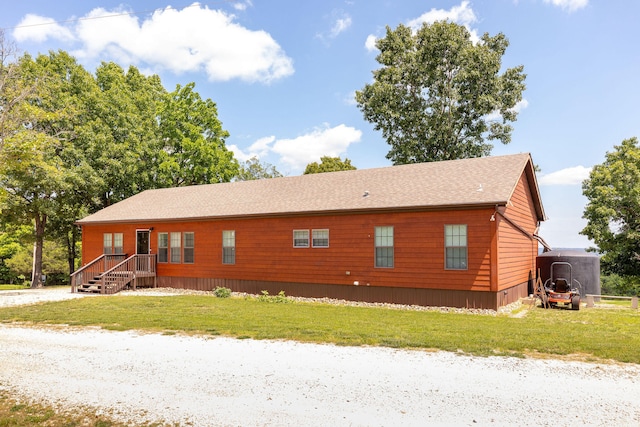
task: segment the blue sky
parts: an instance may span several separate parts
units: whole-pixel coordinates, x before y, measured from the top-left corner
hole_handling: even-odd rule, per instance
[[[547,218],[539,233],[553,247],[586,247],[592,244],[578,232],[586,225],[581,217],[586,202],[580,187],[592,166],[603,162],[606,154],[624,139],[640,135],[640,39],[637,32],[640,2],[620,0],[477,0],[473,1],[333,0],[250,0],[201,2],[146,0],[125,2],[106,0],[34,0],[3,3],[0,24],[22,51],[33,55],[59,49],[70,52],[91,72],[102,61],[114,61],[125,67],[131,64],[146,73],[158,73],[167,89],[194,81],[199,94],[216,102],[223,127],[231,133],[227,145],[241,162],[255,155],[287,175],[300,175],[306,165],[324,155],[348,157],[358,169],[387,166],[389,146],[364,118],[353,101],[354,92],[371,81],[371,72],[379,66],[373,41],[385,33],[385,26],[412,25],[446,19],[465,25],[475,35],[504,33],[511,43],[503,59],[503,67],[524,65],[527,85],[511,144],[494,146],[493,155],[529,152],[541,170],[538,177]]]

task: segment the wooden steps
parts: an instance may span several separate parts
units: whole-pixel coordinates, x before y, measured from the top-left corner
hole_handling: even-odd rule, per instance
[[[120,284],[113,282],[109,283],[105,283],[105,290],[106,291],[102,292],[102,285],[100,276],[94,276],[94,278],[87,281],[87,283],[82,283],[76,287],[76,292],[113,294],[127,287],[132,279],[129,279],[126,283],[122,283],[121,286],[117,286]],[[129,272],[128,276],[133,276],[133,274]],[[116,288],[120,287],[120,290]]]
[[[124,255],[114,256],[106,255],[102,255],[95,260],[78,270],[72,274],[72,292],[78,292],[108,294],[114,294],[128,287],[136,288],[138,278],[149,277],[153,277],[155,287],[156,267],[156,259],[155,255],[133,255],[128,258]]]

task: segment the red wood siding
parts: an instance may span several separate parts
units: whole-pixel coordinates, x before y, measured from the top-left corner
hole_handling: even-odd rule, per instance
[[[356,280],[360,286],[437,289],[467,291],[489,291],[491,279],[491,248],[492,228],[490,219],[494,209],[476,209],[470,210],[282,217],[234,219],[209,221],[131,224],[83,225],[83,262],[87,263],[102,253],[102,235],[106,232],[124,232],[124,249],[127,254],[135,253],[135,230],[153,227],[151,234],[151,253],[158,254],[158,232],[195,232],[195,264],[158,263],[158,277],[218,279],[282,283],[320,284],[353,287]],[[444,228],[445,224],[466,224],[468,239],[468,269],[461,271],[444,269]],[[394,226],[394,268],[374,268],[374,230],[376,226]],[[308,229],[311,235],[313,229],[329,229],[329,248],[293,248],[293,231],[297,229]],[[222,264],[222,230],[235,230],[236,244],[236,262],[232,265]]]
[[[517,185],[511,200],[503,211],[504,216],[496,215],[498,222],[498,262],[499,266],[498,285],[498,291],[529,281],[531,274],[535,275],[535,261],[537,254],[538,242],[530,236],[535,233],[538,225],[533,201],[525,174],[523,174]],[[503,217],[510,219],[511,223]],[[517,224],[515,227],[512,223]]]

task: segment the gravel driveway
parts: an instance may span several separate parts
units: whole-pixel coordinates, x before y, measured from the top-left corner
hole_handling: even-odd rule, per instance
[[[603,364],[497,357],[479,358],[445,352],[308,344],[285,341],[263,341],[106,331],[90,328],[32,328],[0,323],[0,387],[43,401],[66,406],[87,405],[102,413],[135,423],[160,420],[181,425],[208,426],[323,426],[500,425],[560,426],[567,425],[640,426],[640,365]],[[15,298],[0,291],[0,306]]]

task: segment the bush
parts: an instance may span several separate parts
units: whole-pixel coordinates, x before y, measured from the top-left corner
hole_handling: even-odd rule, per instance
[[[636,296],[640,294],[640,277],[636,276],[622,276],[615,274],[601,275],[601,294],[604,295],[632,296]]]
[[[268,291],[264,290],[262,290],[260,295],[258,296],[258,300],[263,302],[278,303],[288,303],[292,302],[291,300],[287,298],[284,291],[282,290],[276,295],[273,296],[269,295]]]
[[[231,295],[231,289],[224,287],[216,287],[214,291],[214,295],[219,298],[229,298]]]
[[[63,273],[51,273],[46,275],[46,280],[45,285],[50,286],[62,286],[70,284],[70,279],[69,274]]]

